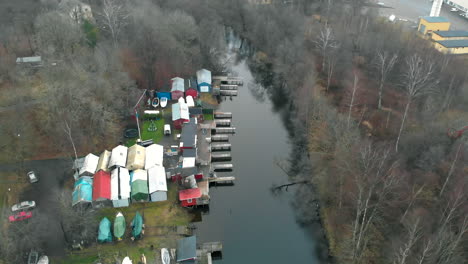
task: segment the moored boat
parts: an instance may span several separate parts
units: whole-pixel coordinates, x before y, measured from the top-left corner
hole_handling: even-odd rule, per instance
[[[152,106],[155,108],[159,106],[159,98],[155,97],[152,101]]]
[[[165,108],[167,106],[168,98],[164,97],[163,96],[160,100],[160,104],[162,108]]]

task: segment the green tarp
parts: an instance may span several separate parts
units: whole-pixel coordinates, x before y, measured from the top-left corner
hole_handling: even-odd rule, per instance
[[[124,236],[126,227],[125,219],[123,215],[119,212],[116,217],[114,223],[114,236],[119,240]]]
[[[131,224],[132,228],[132,237],[134,237],[136,239],[142,238],[141,237],[143,225],[143,219],[139,212],[136,212],[136,214]]]
[[[104,217],[101,221],[99,226],[98,241],[103,243],[106,242],[111,242],[112,240],[111,226],[111,222],[108,218]]]
[[[131,196],[133,200],[138,201],[148,201],[149,197],[148,190],[148,185],[147,181],[141,180],[136,180],[132,182],[131,187]]]

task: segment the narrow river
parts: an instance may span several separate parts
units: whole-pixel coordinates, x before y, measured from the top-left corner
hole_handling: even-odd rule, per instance
[[[216,263],[306,263],[310,264],[319,263],[316,253],[316,240],[309,236],[307,232],[296,223],[294,210],[291,205],[292,193],[287,192],[276,196],[271,193],[270,188],[274,183],[287,183],[287,175],[274,163],[275,159],[286,158],[290,153],[291,146],[288,140],[288,134],[281,120],[279,113],[273,111],[274,107],[266,94],[260,100],[258,94],[265,89],[255,82],[247,65],[244,61],[232,66],[231,70],[244,80],[244,86],[239,88],[239,95],[231,100],[227,99],[221,103],[220,110],[233,113],[233,126],[237,128],[237,133],[231,137],[234,171],[230,174],[236,177],[235,185],[231,187],[214,187],[210,188],[211,201],[209,214],[203,216],[203,221],[197,224],[197,234],[200,242],[211,241],[223,241],[223,260]]]

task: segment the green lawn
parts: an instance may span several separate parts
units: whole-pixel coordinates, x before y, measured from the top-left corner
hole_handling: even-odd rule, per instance
[[[204,118],[204,120],[213,120],[214,119],[214,115],[212,114],[203,114]]]
[[[156,259],[160,257],[158,254],[160,248],[165,247],[173,248],[178,238],[181,238],[171,233],[164,233],[159,229],[153,227],[162,226],[175,226],[179,225],[184,226],[190,223],[192,216],[183,208],[178,204],[178,189],[176,185],[168,183],[168,200],[163,202],[150,203],[133,203],[129,207],[115,208],[104,208],[99,210],[99,220],[106,216],[113,222],[118,211],[123,212],[127,226],[126,233],[122,241],[103,244],[95,244],[75,254],[70,254],[64,259],[54,260],[54,263],[75,264],[88,263],[92,263],[100,257],[104,263],[109,263],[118,255],[121,259],[128,255],[133,261],[133,263],[138,263],[139,257],[144,253],[148,263],[154,263]],[[135,241],[131,241],[130,236],[131,231],[130,224],[137,210],[144,217],[145,233],[142,239]],[[150,249],[153,244],[153,250]]]
[[[141,134],[142,140],[154,139],[153,140],[154,143],[158,143],[162,138],[164,135],[163,131],[165,122],[164,123],[164,119],[160,119],[155,121],[153,121],[156,125],[157,130],[155,131],[148,131],[149,126],[150,128],[151,121],[147,120],[143,121],[143,123],[141,127]],[[135,144],[136,142],[136,138],[134,139],[128,139],[125,145],[129,147]]]

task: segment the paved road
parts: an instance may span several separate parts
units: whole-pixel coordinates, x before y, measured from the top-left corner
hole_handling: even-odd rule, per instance
[[[37,205],[37,210],[40,210],[41,214],[45,214],[48,220],[47,224],[48,236],[45,242],[45,253],[50,256],[63,256],[65,253],[65,242],[64,235],[61,229],[59,219],[56,210],[58,203],[53,193],[63,187],[64,180],[71,176],[66,173],[70,168],[70,160],[58,159],[53,160],[27,161],[24,164],[26,171],[33,170],[38,174],[39,182],[29,185],[24,191],[19,200],[35,200]],[[15,169],[15,165],[10,164],[8,165],[0,165],[0,170],[5,171]]]
[[[418,22],[419,16],[429,16],[432,4],[429,0],[383,0],[386,6],[393,7],[391,8],[383,8],[379,10],[381,14],[388,17],[389,15],[394,14],[397,18],[406,19],[411,21]],[[444,4],[441,12],[441,16],[445,17],[452,23],[451,30],[468,30],[468,19],[464,19],[463,17],[459,16],[459,12],[450,12],[450,7]]]

